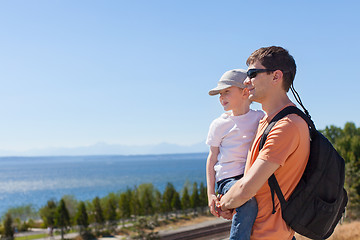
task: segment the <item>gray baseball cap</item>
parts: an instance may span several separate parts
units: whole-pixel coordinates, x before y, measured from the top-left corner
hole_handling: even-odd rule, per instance
[[[246,87],[243,82],[247,77],[247,71],[242,69],[234,69],[224,73],[220,79],[217,86],[209,91],[209,95],[213,96],[219,94],[221,90],[234,86],[241,88],[246,88]]]

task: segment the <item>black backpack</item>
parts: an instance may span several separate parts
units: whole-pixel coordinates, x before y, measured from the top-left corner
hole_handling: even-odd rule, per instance
[[[278,183],[274,174],[270,177],[268,181],[271,191],[273,206],[273,213],[275,212],[274,193],[276,193],[281,205],[282,216],[285,221],[295,232],[312,239],[326,239],[333,233],[334,229],[345,211],[345,208],[348,200],[347,193],[344,188],[345,168],[345,164],[344,160],[337,152],[329,141],[321,133],[317,131],[311,119],[296,107],[290,106],[279,112],[271,121],[265,130],[261,138],[259,148],[261,150],[270,131],[277,121],[289,114],[295,113],[304,119],[308,123],[310,134],[310,155],[303,175],[295,189],[287,201],[285,200]]]

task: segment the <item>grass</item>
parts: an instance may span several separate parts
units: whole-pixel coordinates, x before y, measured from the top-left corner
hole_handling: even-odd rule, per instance
[[[19,237],[15,237],[15,240],[31,240],[35,239],[44,238],[48,237],[48,234],[44,233],[39,233],[41,234],[35,234],[24,236]]]

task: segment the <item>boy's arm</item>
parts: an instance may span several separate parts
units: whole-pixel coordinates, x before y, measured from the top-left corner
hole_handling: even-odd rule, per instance
[[[217,200],[216,194],[215,191],[215,172],[214,167],[218,160],[217,158],[219,153],[219,147],[210,146],[210,148],[207,160],[206,167],[207,188],[208,200],[208,205],[210,209],[210,212],[215,216],[219,217],[219,215],[216,210],[215,207]]]
[[[265,184],[270,176],[279,168],[279,164],[274,163],[260,159],[256,159],[254,163],[249,170],[245,176],[235,183],[225,195],[221,198],[220,202],[220,206],[223,211],[236,208],[242,205],[255,195],[260,188]]]

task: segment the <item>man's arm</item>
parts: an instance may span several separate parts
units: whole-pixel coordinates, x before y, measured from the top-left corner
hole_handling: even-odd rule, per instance
[[[279,164],[274,163],[260,159],[256,159],[254,163],[244,177],[237,181],[225,195],[221,198],[220,202],[220,206],[223,211],[236,208],[242,205],[255,195],[260,188],[265,184],[270,176],[279,168]]]
[[[215,216],[219,217],[219,215],[216,211],[215,206],[217,199],[215,192],[215,173],[214,166],[218,160],[217,158],[219,153],[219,147],[210,146],[209,154],[207,159],[206,168],[207,185],[208,205],[210,209],[210,212]]]

